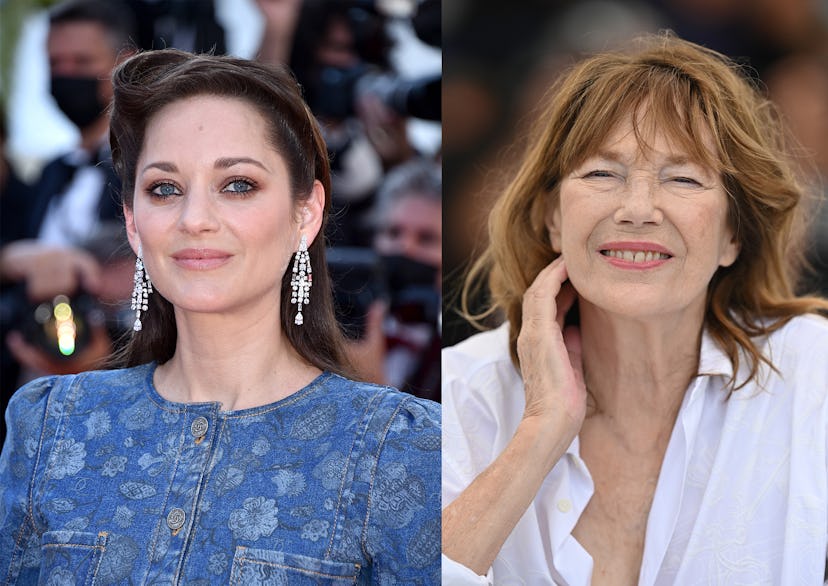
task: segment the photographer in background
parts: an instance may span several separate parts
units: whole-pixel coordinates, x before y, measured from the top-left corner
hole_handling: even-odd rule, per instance
[[[55,356],[38,340],[21,333],[31,331],[32,315],[38,305],[62,295],[73,302],[85,298],[77,307],[93,307],[109,284],[110,271],[106,271],[88,245],[105,233],[113,240],[109,248],[115,249],[126,241],[122,230],[115,236],[103,229],[120,217],[119,182],[112,167],[108,139],[108,117],[105,110],[112,96],[111,70],[130,54],[133,20],[126,7],[112,0],[71,0],[57,5],[50,13],[47,49],[51,79],[51,92],[59,108],[79,130],[80,138],[76,149],[46,164],[40,178],[16,213],[15,223],[19,230],[10,238],[4,238],[0,252],[0,280],[2,287],[0,322],[3,372],[2,408],[21,380],[45,373],[74,372],[89,368],[108,356],[111,349],[110,337],[103,324],[92,319],[85,330],[87,346],[76,345],[68,356]],[[131,283],[127,276],[126,289],[127,300]]]
[[[386,3],[375,0],[303,0],[296,19],[289,64],[303,88],[305,98],[321,125],[332,162],[334,206],[339,221],[331,239],[335,246],[370,246],[373,235],[368,217],[373,206],[376,191],[389,169],[419,155],[409,140],[407,122],[412,118],[440,120],[439,74],[421,79],[403,80],[391,64],[391,51],[398,48],[391,34],[392,25],[409,24],[421,41],[426,43],[439,41],[439,7],[428,9],[421,7],[435,3],[411,4],[410,10],[396,14],[389,12]],[[289,28],[290,19],[281,13],[283,28]]]
[[[373,214],[376,230],[374,246],[385,281],[387,300],[374,302],[368,310],[364,336],[350,343],[349,356],[356,369],[368,380],[394,386],[423,398],[440,401],[440,324],[442,253],[442,187],[439,165],[426,159],[414,159],[395,168],[389,172],[379,190]]]

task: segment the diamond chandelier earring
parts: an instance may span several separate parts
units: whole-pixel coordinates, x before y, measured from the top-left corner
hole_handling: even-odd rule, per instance
[[[139,245],[135,266],[134,281],[134,287],[132,295],[131,308],[136,314],[133,330],[136,332],[142,331],[141,312],[146,312],[148,309],[148,303],[149,295],[153,290],[151,281],[149,276],[145,269],[142,258],[142,251]]]
[[[295,255],[292,271],[291,286],[291,304],[297,305],[297,312],[294,321],[295,325],[302,325],[304,321],[302,312],[303,306],[309,303],[309,294],[312,283],[312,273],[306,235],[302,234],[299,247]]]

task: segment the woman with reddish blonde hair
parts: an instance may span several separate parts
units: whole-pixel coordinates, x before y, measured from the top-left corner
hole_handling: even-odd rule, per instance
[[[640,39],[627,50],[588,57],[556,82],[517,174],[489,215],[489,246],[470,273],[466,291],[487,280],[492,312],[505,316],[503,325],[445,350],[443,358],[443,584],[558,584],[821,583],[825,573],[828,524],[828,322],[817,314],[828,310],[827,300],[794,293],[801,272],[803,188],[797,180],[785,135],[773,109],[728,58],[665,33]]]

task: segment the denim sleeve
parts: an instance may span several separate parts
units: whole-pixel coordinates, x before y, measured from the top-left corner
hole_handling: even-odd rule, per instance
[[[372,560],[372,584],[440,584],[441,522],[440,489],[441,417],[439,404],[411,397],[402,402],[388,422],[376,461],[376,470],[370,492],[366,549]]]
[[[33,516],[30,496],[34,488],[35,471],[48,454],[48,447],[55,433],[47,433],[45,422],[56,377],[47,377],[29,383],[16,392],[9,403],[6,414],[7,436],[0,457],[0,581],[4,584],[37,584],[40,564],[40,543]]]

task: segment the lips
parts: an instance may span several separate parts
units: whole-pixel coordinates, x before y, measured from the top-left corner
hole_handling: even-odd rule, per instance
[[[670,260],[673,256],[672,252],[664,246],[657,243],[638,241],[627,241],[623,242],[610,242],[602,244],[597,251],[613,265],[625,268],[650,268],[659,266]]]
[[[637,263],[650,262],[654,260],[665,260],[671,257],[670,256],[661,252],[651,251],[641,251],[623,250],[612,249],[608,250],[601,250],[602,255],[614,258],[623,259],[624,261]]]
[[[208,270],[217,268],[229,261],[232,256],[230,253],[215,249],[201,249],[189,248],[180,250],[172,254],[172,258],[177,265],[187,269],[196,270]]]

